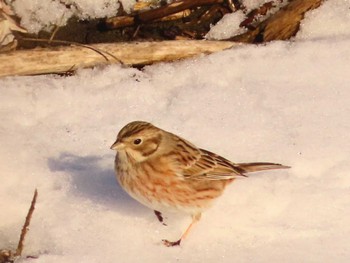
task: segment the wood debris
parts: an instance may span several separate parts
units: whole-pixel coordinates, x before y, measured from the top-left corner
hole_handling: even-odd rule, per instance
[[[0,54],[0,76],[45,74],[52,73],[64,73],[71,72],[79,68],[118,63],[135,66],[140,66],[163,61],[172,61],[182,59],[201,54],[207,54],[236,46],[236,43],[262,43],[275,40],[287,40],[294,36],[298,30],[305,13],[320,6],[324,0],[276,0],[267,2],[256,9],[248,11],[238,0],[178,0],[171,3],[158,6],[148,9],[135,9],[134,13],[127,15],[122,15],[102,21],[102,27],[96,27],[95,35],[91,33],[91,25],[87,30],[86,36],[79,26],[76,33],[72,32],[65,34],[63,28],[56,28],[54,33],[43,39],[29,38],[25,35],[17,40],[24,48],[29,44],[31,48],[40,46],[41,48],[14,51]],[[192,41],[203,39],[212,25],[219,21],[225,14],[241,10],[247,15],[241,26],[246,28],[246,32],[230,38],[225,41]],[[76,36],[82,33],[81,42],[73,41],[64,37]],[[105,41],[105,36],[112,36],[112,38]],[[94,36],[94,40],[88,40],[90,35]],[[125,44],[125,40],[133,41]],[[177,41],[165,41],[169,39]],[[105,43],[97,44],[101,41]]]

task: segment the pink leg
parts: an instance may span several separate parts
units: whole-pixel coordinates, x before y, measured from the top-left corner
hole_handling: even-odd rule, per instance
[[[173,246],[177,246],[180,245],[181,241],[188,236],[189,233],[191,229],[195,224],[196,223],[200,220],[201,216],[200,212],[199,214],[193,215],[192,216],[192,221],[191,223],[182,235],[179,240],[175,241],[162,240],[162,241],[164,245],[169,247]]]

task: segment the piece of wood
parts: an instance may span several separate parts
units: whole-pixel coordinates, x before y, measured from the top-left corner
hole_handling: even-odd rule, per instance
[[[176,1],[168,5],[146,12],[141,13],[137,15],[137,20],[142,22],[146,22],[161,18],[184,10],[194,8],[200,6],[207,5],[211,5],[221,3],[225,0],[182,0],[180,1]]]
[[[45,48],[39,48],[28,50],[21,50],[0,54],[0,77],[16,75],[33,75],[38,74],[61,73],[75,70],[79,68],[83,68],[116,63],[121,63],[127,65],[145,65],[163,61],[172,61],[191,57],[202,54],[208,54],[230,48],[239,44],[234,42],[222,41],[184,40],[176,41],[148,42],[115,43],[111,44],[97,44],[86,46],[77,45]]]
[[[305,13],[318,7],[322,4],[323,0],[291,0],[287,5],[264,21],[257,25],[256,28],[245,33],[231,38],[229,40],[248,43],[259,43],[266,42],[274,40],[285,40],[289,39],[294,36],[297,32],[301,21],[304,17]]]
[[[178,13],[182,11],[200,6],[217,4],[225,2],[222,0],[179,0],[167,5],[154,9],[139,13],[133,16],[121,16],[113,17],[106,19],[106,27],[110,29],[114,29],[122,27],[134,25],[136,23],[145,23],[149,22],[166,17],[170,15]]]
[[[134,25],[135,23],[135,18],[132,16],[119,16],[115,17],[109,18],[106,21],[106,25],[108,29],[115,29]],[[185,9],[185,10],[172,14],[166,16],[158,19],[155,21],[168,21],[180,19],[186,17],[188,17],[191,13],[190,9]]]

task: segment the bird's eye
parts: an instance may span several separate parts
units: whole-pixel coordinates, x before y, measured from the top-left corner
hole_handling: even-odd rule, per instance
[[[135,145],[139,145],[142,141],[141,139],[135,139],[134,142]]]

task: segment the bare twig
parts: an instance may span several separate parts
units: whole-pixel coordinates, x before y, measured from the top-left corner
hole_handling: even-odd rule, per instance
[[[146,22],[161,18],[165,16],[173,14],[187,9],[194,8],[199,6],[216,4],[221,3],[223,3],[223,0],[183,0],[179,1],[176,1],[168,5],[166,5],[156,9],[141,13],[136,16],[137,21],[144,22]]]
[[[34,195],[32,200],[30,208],[26,217],[24,225],[23,225],[20,238],[15,255],[16,256],[21,256],[23,250],[24,244],[24,240],[26,235],[29,228],[30,223],[32,215],[34,211],[38,193],[37,189],[35,189]]]
[[[137,23],[145,23],[153,21],[185,10],[201,6],[222,3],[225,1],[223,0],[179,0],[167,5],[154,9],[150,10],[131,16],[113,17],[106,20],[106,24],[107,28],[112,29],[128,26],[131,26]]]
[[[52,34],[51,35],[51,36],[49,40],[48,42],[50,45],[53,40],[60,27],[56,25],[54,30]]]

